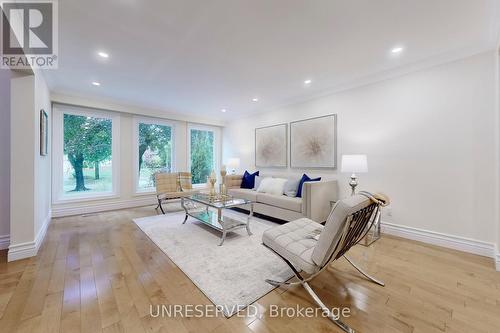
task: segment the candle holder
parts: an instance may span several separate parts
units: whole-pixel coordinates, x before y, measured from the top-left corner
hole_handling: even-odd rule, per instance
[[[221,183],[219,186],[219,190],[220,194],[224,195],[227,194],[227,190],[225,182],[225,177],[227,174],[227,172],[225,168],[224,168],[220,170],[221,179]]]
[[[215,185],[217,180],[215,174],[216,173],[212,171],[211,175],[207,177],[207,182],[209,186],[209,193],[210,197],[215,197],[216,193],[215,189]]]

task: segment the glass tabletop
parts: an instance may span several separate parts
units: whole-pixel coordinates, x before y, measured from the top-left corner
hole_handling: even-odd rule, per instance
[[[211,197],[209,194],[197,193],[185,198],[186,199],[206,205],[215,208],[229,208],[238,206],[252,203],[252,201],[244,199],[231,197],[232,196],[225,196],[219,197],[221,196]]]

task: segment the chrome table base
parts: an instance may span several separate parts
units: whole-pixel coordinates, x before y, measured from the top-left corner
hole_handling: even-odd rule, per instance
[[[250,207],[250,212],[245,221],[238,220],[233,218],[223,217],[222,210],[225,208],[213,207],[215,212],[209,209],[207,204],[203,210],[191,211],[188,209],[186,201],[193,204],[196,208],[196,203],[187,198],[181,198],[181,204],[185,212],[185,217],[182,224],[185,224],[189,216],[190,216],[212,228],[222,232],[222,236],[218,245],[222,246],[226,238],[227,233],[241,228],[245,228],[249,236],[253,234],[250,229],[250,221],[253,217],[253,203],[249,203]],[[205,203],[196,202],[203,205]]]

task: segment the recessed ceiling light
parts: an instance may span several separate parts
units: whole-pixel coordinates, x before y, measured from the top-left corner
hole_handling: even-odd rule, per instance
[[[395,54],[400,53],[403,51],[403,47],[396,47],[392,49],[391,52],[391,53]]]
[[[109,54],[105,52],[100,51],[99,53],[98,51],[98,55],[103,58],[109,58]]]
[[[258,102],[259,100],[259,99],[255,97],[255,98],[252,99],[253,102]]]
[[[225,113],[227,110],[225,109],[221,109],[221,112]]]
[[[101,84],[98,82],[94,81],[93,80],[92,85],[96,86],[100,86]]]
[[[312,80],[308,79],[303,82],[305,83],[303,84],[308,85],[312,83]]]

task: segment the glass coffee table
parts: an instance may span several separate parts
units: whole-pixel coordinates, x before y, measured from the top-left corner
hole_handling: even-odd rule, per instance
[[[221,240],[218,245],[222,246],[228,232],[241,228],[246,228],[248,235],[252,235],[250,228],[250,221],[253,216],[253,202],[249,200],[218,195],[214,197],[207,194],[198,193],[190,196],[181,198],[181,203],[186,215],[183,224],[185,224],[189,215],[206,225],[221,232],[222,232]],[[250,213],[246,219],[242,219],[225,216],[223,216],[222,211],[224,209],[239,207],[245,206],[243,205],[250,205]],[[204,206],[201,210],[198,208],[197,204]]]

